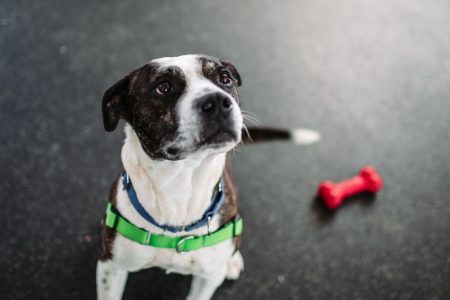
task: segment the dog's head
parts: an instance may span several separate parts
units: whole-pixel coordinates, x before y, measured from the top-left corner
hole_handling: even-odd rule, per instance
[[[240,141],[243,122],[237,90],[237,86],[241,86],[241,78],[233,64],[212,57],[201,55],[187,55],[176,57],[170,57],[153,60],[132,72],[111,87],[105,92],[102,103],[102,107],[104,126],[107,131],[113,131],[117,126],[119,120],[123,119],[131,125],[136,133],[145,152],[153,159],[161,159],[178,160],[201,153],[217,153],[229,151]]]

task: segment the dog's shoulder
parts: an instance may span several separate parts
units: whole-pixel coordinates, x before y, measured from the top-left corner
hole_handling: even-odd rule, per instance
[[[225,199],[220,211],[221,218],[220,221],[220,225],[222,226],[230,221],[237,215],[238,211],[238,194],[236,186],[232,178],[231,169],[231,163],[229,159],[227,159],[225,165],[223,174],[225,186],[224,189],[225,195]]]
[[[220,210],[220,226],[222,226],[234,219],[238,214],[238,192],[237,187],[234,182],[232,178],[231,163],[230,159],[227,159],[225,165],[223,174],[225,185],[224,191],[225,193],[225,199],[223,204]],[[235,239],[235,245],[236,249],[239,249],[241,241],[241,237],[240,236]]]
[[[101,241],[100,260],[104,261],[112,258],[112,249],[116,235],[116,232],[112,229],[106,226],[104,222],[104,217],[101,223]],[[112,205],[115,209],[117,206],[117,194],[119,186],[120,174],[114,181],[111,186],[108,200]]]

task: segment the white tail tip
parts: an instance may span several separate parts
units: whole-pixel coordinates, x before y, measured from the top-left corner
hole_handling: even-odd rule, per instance
[[[320,133],[316,131],[308,129],[302,129],[297,129],[291,130],[291,135],[293,142],[297,143],[298,144],[304,144],[302,145],[312,144],[319,141],[321,137]]]

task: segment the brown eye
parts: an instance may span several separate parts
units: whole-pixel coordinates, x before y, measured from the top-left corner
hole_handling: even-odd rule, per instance
[[[159,84],[156,89],[156,93],[160,95],[164,95],[170,92],[171,88],[171,86],[169,82],[166,81]]]
[[[219,74],[219,82],[224,85],[230,85],[232,83],[232,79],[231,79],[229,74],[227,72],[223,72]]]

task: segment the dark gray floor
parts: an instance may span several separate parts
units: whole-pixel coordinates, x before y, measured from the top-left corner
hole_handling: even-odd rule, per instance
[[[119,153],[123,134],[119,131],[108,135],[103,130],[100,115],[100,100],[105,89],[127,72],[152,58],[190,53],[204,53],[229,59],[238,66],[244,81],[241,91],[244,109],[255,113],[264,125],[313,128],[322,132],[323,140],[310,148],[280,143],[249,146],[233,157],[235,177],[240,186],[241,204],[246,223],[243,247],[246,269],[238,283],[225,283],[214,296],[218,299],[450,299],[450,16],[449,1],[391,0],[289,1],[228,1],[157,1],[106,1],[102,4],[91,1],[3,1],[0,5],[0,164],[3,176],[0,182],[0,299],[93,299],[95,295],[95,266],[98,244],[98,224],[104,210],[108,186],[120,166]],[[316,187],[322,179],[340,180],[353,175],[367,162],[377,167],[385,180],[385,187],[375,199],[365,195],[350,200],[335,214],[328,214],[313,202]],[[165,274],[160,270],[148,270],[130,276],[124,299],[183,299],[189,288],[189,277]]]

